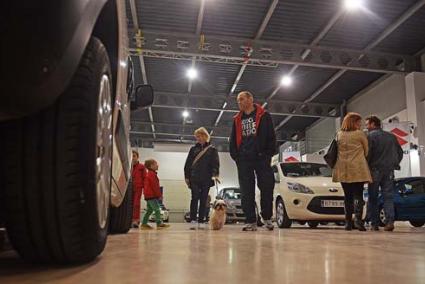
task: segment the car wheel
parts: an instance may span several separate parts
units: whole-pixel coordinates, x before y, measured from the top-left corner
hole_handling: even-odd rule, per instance
[[[414,221],[413,220],[409,221],[410,224],[415,227],[422,227],[425,223],[425,221]]]
[[[338,226],[344,226],[345,225],[345,221],[339,221],[334,223]]]
[[[326,222],[321,222],[318,224],[323,225],[328,225],[330,223]]]
[[[124,199],[119,207],[111,207],[111,214],[109,232],[112,234],[123,234],[127,233],[130,229],[132,225],[133,209],[133,186],[131,180],[128,185],[126,190]]]
[[[319,222],[317,221],[309,221],[307,222],[309,227],[312,228],[317,228],[319,224]]]
[[[109,60],[105,47],[97,38],[91,38],[78,67],[66,90],[52,106],[28,117],[0,124],[0,132],[8,139],[1,139],[2,157],[0,161],[0,185],[4,193],[4,203],[0,205],[4,208],[6,228],[12,245],[25,260],[40,263],[82,263],[92,260],[103,251],[106,242],[108,229],[111,179],[112,143],[112,79]]]
[[[264,223],[262,222],[262,218],[260,214],[256,203],[255,205],[255,210],[257,218],[257,226],[260,227],[264,226]]]
[[[384,208],[380,208],[379,213],[379,226],[384,227],[386,223],[386,220]]]
[[[299,221],[297,222],[301,225],[304,225],[308,222],[304,221]]]
[[[283,200],[279,198],[276,202],[276,221],[279,228],[290,228],[292,224],[292,220],[290,220],[286,212],[286,211]]]

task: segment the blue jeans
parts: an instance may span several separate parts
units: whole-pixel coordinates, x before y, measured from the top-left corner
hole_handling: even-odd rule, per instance
[[[372,169],[371,173],[372,175],[373,183],[369,184],[368,189],[368,210],[370,213],[370,219],[373,226],[379,226],[379,209],[378,202],[379,188],[381,188],[381,192],[384,200],[384,204],[383,206],[385,214],[386,222],[390,223],[394,222],[395,215],[394,210],[394,186],[393,182],[394,174],[392,170],[386,170]]]

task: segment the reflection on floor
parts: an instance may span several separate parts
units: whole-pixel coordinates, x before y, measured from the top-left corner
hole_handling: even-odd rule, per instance
[[[101,257],[91,264],[77,267],[36,267],[22,263],[13,252],[0,254],[0,283],[80,283],[174,283],[309,283],[386,283],[425,283],[425,228],[412,228],[406,224],[398,225],[395,232],[346,232],[340,227],[320,227],[314,230],[303,227],[272,231],[242,232],[240,225],[227,226],[221,231],[190,231],[187,224],[172,224],[171,229],[160,231],[143,231],[133,230],[127,235],[110,236],[107,247]]]

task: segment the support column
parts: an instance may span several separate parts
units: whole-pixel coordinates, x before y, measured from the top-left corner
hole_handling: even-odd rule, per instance
[[[414,134],[417,146],[419,146],[418,151],[418,159],[412,158],[411,163],[412,172],[420,173],[421,176],[425,176],[425,149],[424,151],[425,143],[425,73],[421,72],[414,72],[409,74],[405,77],[406,87],[406,94],[407,110],[408,120],[414,124],[415,128]]]

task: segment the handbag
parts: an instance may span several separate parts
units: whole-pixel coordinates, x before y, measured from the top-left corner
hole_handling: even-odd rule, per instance
[[[326,153],[323,158],[328,166],[333,169],[335,166],[337,161],[338,155],[338,150],[337,135],[332,141]]]

